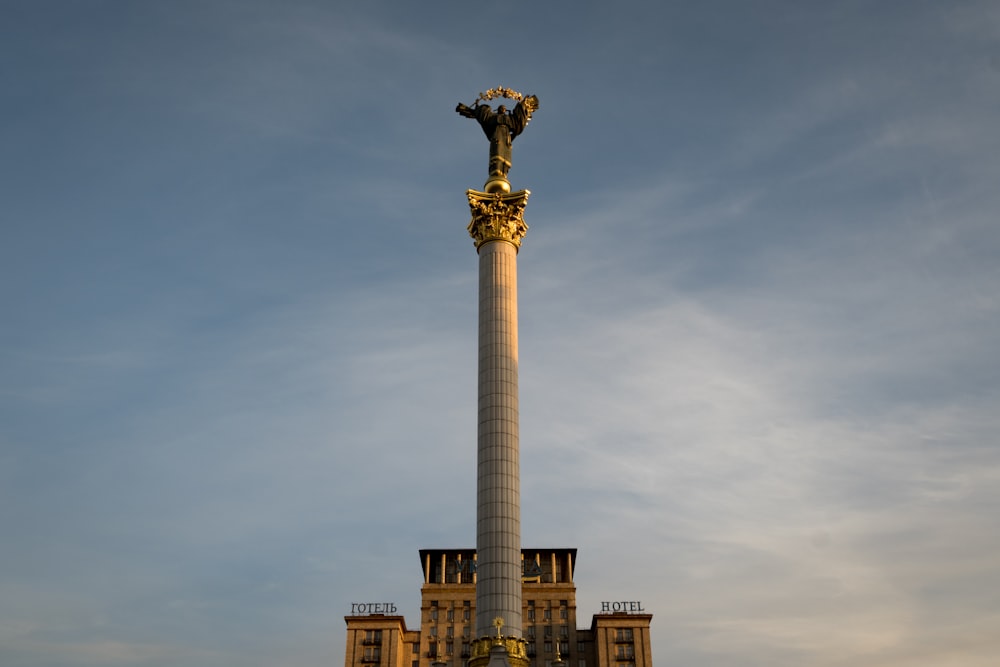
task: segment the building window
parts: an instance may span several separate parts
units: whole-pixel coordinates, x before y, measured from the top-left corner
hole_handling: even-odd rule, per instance
[[[471,617],[471,612],[470,608],[466,607],[463,611],[463,620],[465,621],[469,621]]]
[[[448,609],[447,614],[447,621],[449,622],[453,622],[454,620],[454,610],[452,609]]]
[[[448,626],[446,630],[446,637],[451,638],[454,636],[454,630],[453,626]]]
[[[548,641],[544,642],[544,650],[546,654],[551,654],[553,651],[553,645],[551,641]]]
[[[552,616],[551,613],[551,609],[547,608],[544,610],[544,614],[543,616],[544,620],[551,620]]]
[[[453,642],[449,641],[447,642],[446,643],[446,654],[450,656],[454,654],[454,648]]]
[[[535,619],[535,611],[533,607],[529,607],[527,611],[527,617],[529,621],[533,622]]]
[[[433,626],[429,628],[429,634],[432,638],[437,636],[437,626]]]
[[[369,646],[365,648],[362,662],[369,663],[377,663],[380,659],[380,647],[376,646]]]
[[[468,626],[463,626],[462,630],[462,634],[463,638],[468,639],[470,636],[470,627]]]
[[[535,626],[528,626],[526,629],[526,636],[531,639],[535,638]]]
[[[536,646],[534,641],[530,641],[527,645],[527,653],[528,657],[535,657],[536,653]]]
[[[551,638],[552,636],[552,626],[545,626],[544,629],[544,634],[546,638]]]
[[[586,667],[586,660],[582,659],[579,659],[578,662],[578,667]]]
[[[467,642],[463,642],[462,647],[462,657],[467,658],[471,656],[470,644]]]
[[[569,654],[569,641],[561,641],[559,644],[559,650],[561,654],[565,656]]]
[[[634,647],[631,645],[620,645],[617,647],[617,651],[616,660],[630,660],[634,658]]]
[[[382,638],[382,630],[366,630],[364,638],[364,644],[368,645],[377,644],[381,644]]]
[[[568,609],[565,607],[561,607],[559,611],[559,617],[562,619],[568,619]]]
[[[616,634],[616,641],[620,642],[633,641],[633,635],[632,628],[618,628]]]
[[[561,625],[560,628],[560,634],[559,636],[564,639],[569,637],[568,636],[568,626],[566,625]]]
[[[581,641],[580,640],[577,644],[577,652],[582,653],[585,651],[585,643]]]
[[[438,618],[438,611],[436,607],[432,607],[430,614],[430,619],[436,621]]]
[[[415,654],[419,654],[419,643],[413,643],[412,646],[412,653]]]

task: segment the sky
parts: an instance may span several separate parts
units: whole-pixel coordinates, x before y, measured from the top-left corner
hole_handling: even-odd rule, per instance
[[[453,110],[498,84],[540,97],[540,108],[513,147],[512,185],[532,191],[519,266],[522,534],[525,547],[577,547],[578,624],[585,628],[603,600],[639,600],[651,614],[654,662],[689,667],[993,667],[1000,652],[1000,130],[1000,5],[991,1],[521,2],[4,0],[0,15],[0,662],[15,667],[314,667],[343,664],[345,623],[352,602],[394,601],[413,629],[419,622],[420,549],[474,547],[477,261],[464,191],[486,181],[488,144],[479,127]]]

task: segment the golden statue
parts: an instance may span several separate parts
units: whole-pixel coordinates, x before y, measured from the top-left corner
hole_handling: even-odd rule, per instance
[[[480,94],[472,107],[459,103],[455,109],[461,116],[477,119],[490,143],[489,166],[489,179],[505,181],[511,165],[511,153],[512,141],[524,130],[531,118],[532,113],[539,108],[538,98],[533,95],[525,97],[512,89],[499,87]],[[496,97],[504,97],[518,102],[512,111],[508,111],[504,105],[500,105],[495,111],[485,102]]]

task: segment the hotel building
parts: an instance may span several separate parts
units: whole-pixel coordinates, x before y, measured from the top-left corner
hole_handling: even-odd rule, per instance
[[[419,552],[423,574],[419,629],[409,630],[402,615],[393,615],[393,603],[353,605],[352,615],[345,616],[347,627],[345,667],[468,667],[472,641],[475,637],[476,594],[476,553],[474,549],[426,549]],[[636,601],[602,603],[602,610],[592,615],[589,627],[578,628],[574,574],[577,550],[572,548],[523,549],[522,625],[531,667],[558,667],[559,661],[567,667],[651,667],[650,623],[652,616]]]

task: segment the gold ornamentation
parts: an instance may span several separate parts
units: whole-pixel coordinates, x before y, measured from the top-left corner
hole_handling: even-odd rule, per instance
[[[470,651],[469,667],[483,667],[488,664],[491,650],[495,647],[499,646],[504,648],[507,654],[509,664],[513,667],[527,667],[530,663],[527,653],[527,642],[522,639],[511,637],[482,637],[471,642]]]
[[[510,242],[518,248],[528,228],[523,219],[523,215],[530,191],[524,190],[508,194],[500,192],[484,193],[468,189],[467,195],[472,215],[472,219],[467,228],[475,243],[477,249],[484,243],[497,240]]]
[[[520,102],[524,96],[519,92],[509,88],[498,86],[499,87],[489,89],[484,93],[480,93],[475,102],[488,101],[501,97],[513,100]]]

